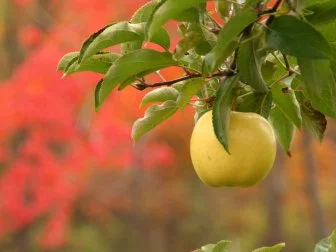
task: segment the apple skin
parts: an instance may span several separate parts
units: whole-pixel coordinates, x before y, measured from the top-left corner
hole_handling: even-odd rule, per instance
[[[203,183],[214,187],[227,186],[248,187],[253,185],[265,178],[273,166],[276,155],[276,140],[273,129],[267,120],[261,116],[255,113],[230,112],[229,136],[228,139],[230,153],[229,155],[216,137],[213,129],[212,118],[212,110],[204,114],[198,121],[195,126],[191,137],[190,148],[191,159],[196,173]]]

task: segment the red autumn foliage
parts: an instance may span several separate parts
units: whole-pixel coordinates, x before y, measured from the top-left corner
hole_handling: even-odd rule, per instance
[[[64,53],[78,46],[89,33],[110,22],[111,16],[117,19],[130,13],[144,1],[126,1],[124,13],[113,9],[113,2],[105,0],[94,1],[74,0],[61,4],[56,1],[50,1],[49,5],[58,9],[56,20],[42,41],[39,28],[32,26],[28,26],[22,29],[19,35],[19,40],[25,48],[40,44],[14,72],[12,78],[0,86],[0,106],[1,110],[0,137],[0,162],[4,167],[0,182],[0,237],[9,233],[19,231],[31,225],[42,217],[46,217],[45,227],[40,239],[40,245],[44,247],[61,247],[66,241],[66,232],[77,200],[86,192],[92,172],[96,170],[126,170],[138,161],[130,137],[132,121],[144,113],[137,108],[143,94],[135,90],[128,89],[122,93],[112,94],[99,113],[94,113],[93,98],[94,86],[100,76],[85,73],[61,79],[61,74],[56,72],[57,63]],[[141,162],[145,171],[156,169],[166,169],[173,166],[175,158],[175,151],[167,145],[148,140],[142,148],[142,152],[151,154],[143,156]],[[182,73],[173,68],[162,73],[167,78],[174,78]],[[14,1],[19,7],[24,8],[35,1]]]

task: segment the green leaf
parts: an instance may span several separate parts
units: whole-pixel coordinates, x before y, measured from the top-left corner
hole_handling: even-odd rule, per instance
[[[131,18],[130,22],[133,23],[138,23],[147,22],[155,9],[159,2],[160,1],[154,0],[153,0],[146,3],[142,6],[135,12]]]
[[[280,82],[272,86],[272,93],[273,101],[285,116],[297,126],[295,127],[301,128],[302,122],[300,107],[295,95],[295,92],[289,88],[286,84]]]
[[[159,30],[161,26],[167,22],[169,20],[179,16],[184,16],[184,12],[191,8],[203,3],[207,1],[205,0],[182,0],[184,1],[176,0],[167,0],[160,2],[150,19],[149,18],[147,29],[147,36],[149,39]]]
[[[212,252],[214,247],[215,247],[215,244],[206,244],[208,245],[202,246],[201,251],[202,252]]]
[[[144,39],[144,33],[145,25],[144,23],[138,24],[132,24],[128,22],[121,22],[108,26],[94,34],[87,40],[84,43],[80,52],[79,63],[86,60],[98,52],[106,48],[119,44],[132,41],[138,41],[142,42]],[[170,46],[170,39],[168,33],[163,29],[158,29],[157,32],[151,41],[160,45],[164,48],[168,50]]]
[[[137,120],[135,122],[133,125],[132,132],[132,139],[136,142],[146,133],[157,126],[159,124],[167,119],[173,115],[178,109],[176,102],[172,101],[167,101],[161,105],[153,105],[146,110],[144,117]]]
[[[230,242],[232,241],[223,240],[219,242],[218,242],[212,250],[212,252],[225,252],[229,251],[227,249],[228,244],[232,243]]]
[[[141,107],[147,104],[155,102],[164,102],[169,100],[176,101],[179,95],[179,93],[175,88],[171,87],[160,87],[162,88],[158,88],[148,93],[144,96],[140,105],[140,107]]]
[[[233,91],[232,93],[234,87],[238,81],[240,76],[236,75],[226,79],[221,85],[217,92],[216,97],[214,104],[213,111],[213,121],[214,131],[217,138],[223,146],[225,150],[229,153],[229,149],[228,134],[230,118],[231,105],[233,96]]]
[[[155,9],[158,4],[158,0],[154,0],[146,3],[137,10],[133,15],[130,21],[130,23],[136,24],[146,22],[148,21]],[[126,42],[128,43],[123,43],[121,47],[122,54],[126,54],[138,49],[142,48],[143,41],[141,40],[135,40],[137,41]]]
[[[314,138],[321,142],[323,139],[324,135],[327,125],[327,121],[325,115],[318,111],[314,109],[309,101],[302,101],[301,103],[300,101],[302,117],[303,128],[307,130]]]
[[[287,15],[276,17],[269,27],[266,38],[267,43],[269,47],[279,50],[284,53],[290,55],[300,58],[307,59],[325,59],[330,58],[331,49],[327,41],[320,32],[319,32],[311,25],[307,22],[299,19],[293,16]]]
[[[258,49],[260,48],[260,39],[254,39],[241,45],[238,52],[238,59],[237,64],[240,71],[241,77],[242,80],[259,92],[267,92],[268,90],[267,86],[263,78],[261,71],[261,57],[258,53]]]
[[[319,2],[313,5],[309,6],[306,10],[313,14],[305,16],[305,18],[311,23],[315,25],[327,23],[331,21],[334,21],[336,17],[336,1],[334,0],[328,0],[330,1]]]
[[[215,44],[217,40],[217,36],[211,32],[200,25],[198,24],[193,23],[188,25],[182,33],[184,38],[177,44],[174,55],[175,58],[178,59],[184,56],[186,52],[187,52],[192,49],[195,49],[196,53],[200,54],[201,55],[208,53],[212,48]]]
[[[215,71],[224,61],[227,57],[231,55],[237,46],[238,36],[243,30],[257,19],[257,13],[249,9],[247,9],[238,13],[228,21],[218,35],[218,39],[215,46],[205,57],[203,65],[203,75],[205,76]]]
[[[224,19],[228,18],[232,4],[232,3],[228,2],[230,1],[217,0],[216,3],[216,9],[219,15]]]
[[[59,64],[58,69],[64,71],[64,75],[69,75],[78,72],[90,71],[92,72],[101,73],[105,74],[111,66],[119,57],[117,54],[109,52],[103,53],[99,53],[94,55],[88,60],[84,62],[81,63],[83,64],[78,64],[78,60],[79,52],[73,52],[75,53],[70,53],[64,56]]]
[[[69,53],[63,56],[61,60],[59,62],[57,68],[58,71],[64,71],[67,67],[73,60],[77,60],[78,58],[79,52],[72,52],[70,53]]]
[[[183,57],[189,50],[194,48],[199,44],[202,39],[201,35],[197,33],[193,32],[189,32],[182,40],[180,40],[176,46],[174,54],[174,58],[177,59],[179,59]]]
[[[179,95],[177,102],[178,106],[182,109],[184,108],[193,96],[197,94],[200,89],[205,85],[205,80],[202,78],[195,78],[184,81],[184,84]]]
[[[331,117],[336,118],[336,80],[334,76],[330,67],[330,62],[326,60],[308,60],[298,59],[298,61],[301,71],[304,82],[303,83],[303,87],[314,108]]]
[[[330,236],[326,238],[321,240],[315,247],[314,252],[335,252],[336,250],[336,230],[334,230]]]
[[[277,244],[271,247],[265,247],[254,250],[251,252],[276,252],[283,251],[281,250],[285,247],[285,243],[280,243],[278,244]]]
[[[146,72],[154,72],[163,68],[177,65],[177,62],[172,59],[172,54],[165,52],[161,53],[154,50],[148,49],[141,49],[125,55],[119,58],[111,67],[107,73],[101,85],[101,88],[99,92],[99,107],[111,91],[119,84],[121,84],[119,90],[124,88],[130,83],[126,81],[141,73]]]
[[[102,78],[97,84],[95,90],[94,97],[95,95],[95,108],[97,112],[98,110],[100,105],[98,105],[102,103],[99,100],[99,94],[103,80]]]
[[[272,94],[271,92],[267,92],[265,93],[253,93],[242,98],[243,100],[238,103],[237,110],[241,112],[251,112],[260,114],[262,116],[267,119],[271,110],[272,104]]]
[[[190,70],[192,70],[196,72],[201,73],[202,69],[202,66],[203,60],[201,56],[193,53],[192,53],[188,55],[184,55],[183,57],[179,59],[179,62],[185,67]]]
[[[285,115],[278,107],[273,108],[270,113],[269,120],[273,128],[277,139],[279,143],[284,150],[289,155],[290,155],[293,141],[295,133],[295,126]]]

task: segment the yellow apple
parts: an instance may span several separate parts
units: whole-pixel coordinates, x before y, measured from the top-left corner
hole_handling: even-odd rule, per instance
[[[251,186],[262,180],[268,174],[274,163],[276,154],[276,139],[272,128],[268,121],[261,116],[255,113],[244,113],[231,111],[230,116],[229,133],[228,137],[230,154],[228,154],[215,135],[212,122],[212,110],[202,116],[195,125],[191,138],[190,147],[191,159],[196,172],[202,182],[208,185],[216,187],[221,186],[235,186],[246,187]]]

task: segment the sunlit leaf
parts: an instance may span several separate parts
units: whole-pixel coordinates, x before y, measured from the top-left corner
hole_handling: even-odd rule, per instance
[[[184,1],[178,0],[166,0],[161,2],[160,2],[150,20],[147,29],[147,34],[148,38],[150,38],[159,30],[161,26],[167,22],[168,20],[173,19],[178,16],[183,16],[182,13],[187,10],[198,5],[203,3],[207,1],[205,0],[182,0]]]
[[[126,22],[121,22],[109,26],[92,35],[89,39],[85,41],[80,52],[79,63],[86,60],[98,52],[111,46],[127,42],[134,41],[140,41],[140,42],[144,40],[144,35],[145,23],[133,24]],[[170,46],[170,39],[168,33],[163,29],[158,29],[156,35],[155,33],[151,41],[157,43],[167,50]]]
[[[335,252],[336,250],[336,230],[334,230],[330,236],[320,241],[315,247],[314,252]]]
[[[144,117],[139,119],[134,122],[132,130],[132,139],[136,142],[145,134],[149,131],[154,128],[159,124],[167,119],[173,115],[178,109],[176,102],[172,101],[167,101],[161,105],[153,105],[146,110]]]
[[[117,54],[109,52],[103,53],[99,53],[94,55],[88,60],[79,65],[78,62],[79,52],[73,52],[75,53],[70,53],[64,56],[60,62],[58,66],[58,70],[62,70],[64,71],[64,75],[69,75],[78,72],[90,71],[92,72],[101,73],[105,74],[111,66],[113,62],[114,62],[120,57]]]
[[[281,250],[285,247],[285,243],[280,243],[278,244],[277,244],[271,247],[265,247],[253,250],[252,252],[278,252],[283,251]]]
[[[101,85],[99,95],[99,99],[100,105],[105,99],[111,91],[113,89],[119,84],[120,84],[119,90],[124,88],[130,83],[126,81],[135,76],[146,71],[154,72],[160,69],[171,66],[177,65],[177,62],[172,59],[172,54],[165,52],[161,53],[154,50],[148,49],[141,49],[125,55],[119,58],[112,66],[107,73]]]
[[[280,82],[272,86],[272,95],[274,103],[275,103],[280,111],[291,121],[297,126],[295,127],[301,128],[302,122],[300,107],[300,106],[296,98],[294,91],[285,84],[281,82]]]
[[[232,243],[230,242],[232,241],[223,240],[219,242],[218,242],[212,250],[212,252],[228,252],[227,248],[228,244]]]
[[[150,103],[157,102],[164,102],[170,100],[176,101],[179,95],[179,93],[175,88],[171,87],[160,87],[162,88],[158,88],[148,93],[144,96],[140,105],[140,107]]]

